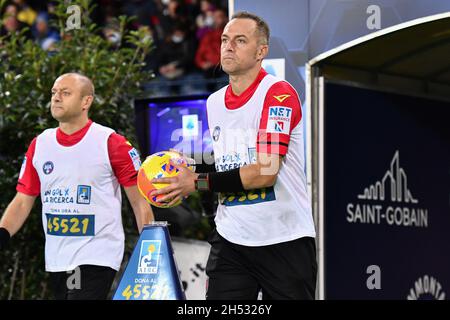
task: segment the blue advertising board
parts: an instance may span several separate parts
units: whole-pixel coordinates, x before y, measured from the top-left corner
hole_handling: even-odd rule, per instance
[[[447,299],[450,294],[450,163],[450,106],[449,102],[347,86],[334,83],[326,83],[325,90],[324,191],[324,260],[325,299]]]

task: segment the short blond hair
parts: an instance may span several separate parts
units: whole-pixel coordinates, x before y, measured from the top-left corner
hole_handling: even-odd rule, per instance
[[[250,13],[246,11],[241,11],[234,14],[233,15],[231,19],[250,19],[254,21],[255,21],[256,25],[257,32],[259,33],[260,40],[260,44],[262,44],[269,45],[270,31],[268,24],[260,17],[254,14]]]

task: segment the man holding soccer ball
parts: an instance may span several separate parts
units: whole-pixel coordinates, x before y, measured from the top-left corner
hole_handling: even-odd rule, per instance
[[[77,73],[67,73],[57,78],[51,90],[51,114],[59,123],[59,127],[45,130],[32,141],[25,156],[19,176],[16,195],[6,209],[0,221],[0,250],[7,245],[9,238],[19,231],[30,213],[36,199],[40,194],[42,205],[42,220],[46,239],[45,250],[46,269],[49,273],[56,299],[106,299],[117,271],[121,265],[124,249],[124,234],[121,217],[121,194],[120,185],[122,185],[133,209],[139,231],[154,219],[150,205],[140,195],[136,185],[136,178],[140,163],[139,154],[126,140],[111,129],[91,121],[87,115],[94,99],[94,87],[91,80],[85,76]],[[68,286],[68,279],[75,268],[79,273],[81,285],[73,288]]]
[[[234,15],[223,31],[221,39],[221,66],[229,76],[230,84],[210,96],[207,103],[208,122],[213,144],[216,172],[196,174],[181,166],[176,166],[180,171],[179,176],[152,180],[156,183],[170,183],[167,187],[153,191],[152,196],[165,195],[158,200],[162,202],[170,200],[172,205],[195,190],[206,190],[219,192],[219,204],[215,218],[216,228],[209,240],[211,249],[206,269],[209,279],[206,299],[256,299],[261,289],[264,299],[314,299],[316,282],[315,229],[308,197],[304,169],[303,123],[299,95],[289,83],[268,74],[261,66],[261,62],[268,52],[269,28],[261,18],[249,13],[242,12]]]

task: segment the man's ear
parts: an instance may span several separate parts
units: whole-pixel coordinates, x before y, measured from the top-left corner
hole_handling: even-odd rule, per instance
[[[92,105],[94,97],[92,95],[88,95],[88,96],[83,97],[84,100],[82,109],[85,110],[89,110],[91,105]]]
[[[268,53],[268,45],[260,45],[260,46],[257,53],[257,60],[260,61],[266,57]]]

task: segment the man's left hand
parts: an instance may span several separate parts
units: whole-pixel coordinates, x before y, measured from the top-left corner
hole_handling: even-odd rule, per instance
[[[169,184],[168,186],[160,189],[154,190],[149,196],[156,196],[162,194],[166,195],[157,200],[157,202],[165,202],[170,200],[168,207],[176,203],[183,198],[187,197],[191,193],[195,191],[195,180],[198,176],[198,174],[193,172],[184,166],[183,165],[179,165],[171,161],[171,163],[175,168],[179,170],[178,175],[174,177],[164,178],[152,179],[152,183],[160,183]]]

